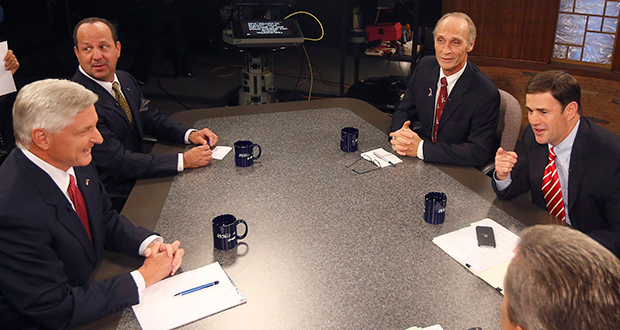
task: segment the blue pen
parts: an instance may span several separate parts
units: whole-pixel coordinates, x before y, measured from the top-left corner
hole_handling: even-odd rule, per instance
[[[219,282],[220,281],[216,281],[206,284],[190,289],[180,292],[174,295],[174,297],[181,295],[181,296],[207,288],[218,284]]]

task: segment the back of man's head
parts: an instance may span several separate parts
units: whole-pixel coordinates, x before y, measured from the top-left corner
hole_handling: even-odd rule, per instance
[[[507,302],[507,316],[510,323],[525,330],[607,330],[618,329],[620,325],[620,260],[607,249],[586,235],[576,230],[556,225],[537,225],[523,231],[517,253],[509,267],[505,279],[505,291]]]

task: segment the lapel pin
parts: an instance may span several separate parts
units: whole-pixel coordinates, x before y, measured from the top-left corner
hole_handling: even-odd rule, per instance
[[[432,97],[432,88],[429,88],[429,93],[427,97]]]
[[[90,180],[91,179],[86,179],[86,183],[85,181],[86,186],[89,186]]]

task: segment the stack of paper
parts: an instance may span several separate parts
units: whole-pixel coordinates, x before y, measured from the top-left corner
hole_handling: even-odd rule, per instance
[[[416,327],[415,326],[407,329],[408,330],[443,330],[443,328],[439,325],[435,325],[424,328]]]
[[[360,156],[366,160],[373,162],[378,166],[382,168],[387,166],[394,165],[403,161],[395,155],[389,152],[382,148],[379,148],[362,153]]]
[[[503,291],[503,282],[509,264],[515,254],[514,251],[520,241],[519,237],[494,221],[489,218],[473,223],[468,227],[446,234],[434,238],[433,242],[460,263],[465,266],[476,275],[484,280],[499,291]],[[488,226],[493,228],[496,242],[496,247],[478,246],[475,226]]]
[[[140,304],[133,306],[134,312],[143,330],[165,330],[174,328],[237,306],[246,302],[245,296],[241,293],[221,267],[219,263],[216,262],[207,266],[177,275],[159,282],[142,291]],[[175,296],[175,294],[215,281],[220,282],[216,285],[184,295]]]

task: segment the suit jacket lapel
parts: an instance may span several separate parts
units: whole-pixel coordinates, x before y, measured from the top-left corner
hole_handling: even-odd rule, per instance
[[[88,77],[84,76],[78,68],[78,72],[81,77],[81,83],[88,89],[96,93],[99,97],[98,103],[107,103],[112,105],[111,107],[116,115],[124,122],[135,137],[142,136],[136,130],[136,125],[132,124],[129,120],[124,110],[120,105],[114,96],[111,95],[107,90],[97,83]],[[131,103],[128,102],[132,110],[132,114],[135,119],[137,111],[133,109]],[[122,81],[121,82],[121,90],[122,88],[125,95],[127,94],[126,90]]]
[[[31,182],[37,189],[43,198],[48,204],[56,207],[56,218],[60,224],[64,226],[68,231],[72,233],[82,246],[87,256],[93,265],[97,264],[93,245],[82,223],[77,214],[73,209],[68,199],[48,174],[32,162],[20,151],[16,155],[17,161],[23,171],[29,178]]]
[[[140,99],[136,103],[134,99],[136,95],[142,95],[138,87],[130,77],[129,77],[127,73],[117,71],[117,76],[121,84],[121,88],[124,95],[130,107],[132,113],[133,119],[133,124],[130,124],[135,137],[141,140],[143,135],[141,121],[140,117],[141,105],[142,100]],[[123,113],[124,116],[127,120],[126,114]],[[133,88],[137,90],[133,90]]]
[[[470,82],[473,71],[471,64],[468,64],[465,70],[454,86],[448,97],[448,99],[443,109],[439,124],[438,131],[442,130],[442,127],[455,112],[459,105],[461,104],[463,99],[462,94],[466,93],[469,89]]]
[[[582,179],[587,167],[587,163],[584,160],[588,157],[590,150],[588,142],[590,137],[590,128],[586,118],[581,116],[581,121],[575,139],[571,153],[570,167],[569,172],[569,192],[568,209],[569,213],[575,203],[576,198],[580,185]]]
[[[87,171],[79,167],[74,167],[74,172],[75,170],[77,184],[83,196],[87,208],[92,238],[92,245],[95,249],[95,255],[101,255],[103,244],[99,244],[105,235],[103,227],[103,223],[99,220],[100,214],[95,210],[98,210],[97,203],[101,203],[97,193],[91,190],[97,189],[96,181],[99,177],[91,177]]]
[[[545,169],[547,165],[548,161],[549,149],[547,144],[538,144],[534,139],[533,143],[535,144],[533,147],[531,158],[533,173],[535,173],[536,177],[537,186],[541,196],[542,196],[542,181]],[[542,205],[545,205],[545,202],[543,198]]]

